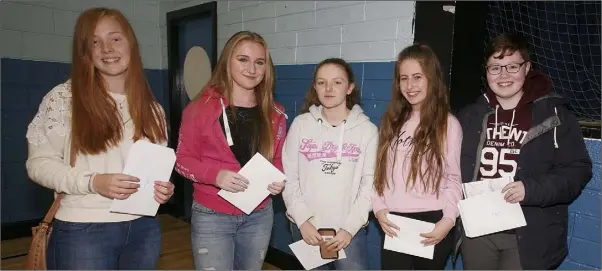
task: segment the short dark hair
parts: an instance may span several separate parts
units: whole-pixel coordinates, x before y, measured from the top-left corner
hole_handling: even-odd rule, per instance
[[[522,57],[526,61],[530,61],[530,54],[529,45],[523,36],[519,34],[515,33],[502,33],[491,40],[488,46],[487,53],[485,61],[487,61],[490,57],[499,52],[501,52],[500,56],[495,58],[501,59],[518,51]]]

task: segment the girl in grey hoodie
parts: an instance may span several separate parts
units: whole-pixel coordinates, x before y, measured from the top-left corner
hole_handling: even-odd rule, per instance
[[[363,112],[359,104],[359,94],[350,65],[340,58],[330,58],[319,63],[316,69],[312,86],[306,96],[305,104],[301,114],[295,118],[289,130],[283,149],[283,168],[288,180],[283,196],[291,226],[294,242],[302,239],[309,245],[322,245],[326,250],[336,251],[345,250],[346,259],[337,260],[320,268],[353,269],[368,269],[366,248],[367,236],[366,227],[371,206],[371,195],[373,191],[373,182],[374,166],[378,135],[377,128]],[[326,228],[335,230],[337,235],[331,240],[325,241],[317,230]]]

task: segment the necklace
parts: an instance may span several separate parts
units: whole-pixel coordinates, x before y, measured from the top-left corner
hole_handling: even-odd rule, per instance
[[[118,102],[117,103],[118,106],[120,110],[123,110],[123,104],[127,99],[127,97],[122,100]]]
[[[127,97],[126,97],[117,103],[117,99],[116,101],[119,109],[119,113],[123,119],[124,116],[124,111],[123,113],[124,108],[123,106],[126,101],[127,101]],[[123,125],[127,124],[131,119],[132,118],[128,118],[128,119],[124,121],[122,120]],[[129,116],[129,114],[126,115]]]

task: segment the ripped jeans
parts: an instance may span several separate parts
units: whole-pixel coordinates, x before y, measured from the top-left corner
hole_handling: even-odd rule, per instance
[[[192,252],[195,266],[197,270],[261,270],[269,244],[273,222],[273,210],[271,200],[264,208],[255,211],[249,215],[244,214],[235,216],[216,212],[193,201],[191,224],[191,230]]]

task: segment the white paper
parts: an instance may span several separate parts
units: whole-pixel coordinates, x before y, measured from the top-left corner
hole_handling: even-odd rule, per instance
[[[397,233],[397,237],[393,237],[385,236],[384,249],[424,258],[433,259],[434,249],[434,245],[425,246],[420,242],[426,239],[426,238],[420,236],[421,233],[429,233],[435,228],[435,224],[391,214],[388,214],[387,217],[390,221],[399,227],[400,229]]]
[[[320,246],[312,246],[308,244],[303,240],[299,241],[289,245],[291,249],[296,257],[306,270],[314,269],[328,263],[335,261],[335,259],[321,259]],[[345,259],[346,255],[343,249],[339,251],[339,259]]]
[[[110,208],[110,212],[124,213],[147,216],[155,216],[158,210],[160,204],[154,199],[154,182],[158,180],[165,181],[169,181],[171,176],[176,159],[175,153],[173,149],[141,140],[139,140],[131,146],[125,166],[122,173],[139,178],[140,189],[125,200],[114,199]]]
[[[256,153],[245,165],[238,173],[244,177],[249,181],[248,187],[245,191],[234,193],[225,190],[221,190],[217,193],[223,198],[247,214],[251,213],[270,193],[267,187],[273,182],[282,182],[285,180],[286,176],[259,153]]]
[[[526,222],[521,206],[517,203],[509,203],[504,200],[504,194],[499,190],[488,192],[462,200],[458,204],[461,218],[466,236],[471,238],[520,227],[525,226]]]
[[[500,191],[508,184],[514,180],[510,177],[502,177],[504,178],[488,179],[484,179],[480,181],[471,182],[463,184],[464,193],[466,198],[472,197],[488,192],[496,191]]]

